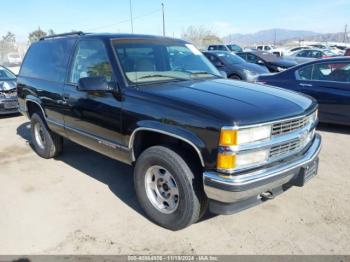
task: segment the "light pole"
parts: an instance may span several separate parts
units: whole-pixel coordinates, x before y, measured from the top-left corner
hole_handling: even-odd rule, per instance
[[[165,36],[165,18],[164,7],[164,3],[160,4],[162,5],[162,15],[163,29],[163,36]]]
[[[132,8],[132,4],[131,0],[129,0],[130,12],[130,17],[131,29],[132,35],[134,33],[133,24],[133,17]]]

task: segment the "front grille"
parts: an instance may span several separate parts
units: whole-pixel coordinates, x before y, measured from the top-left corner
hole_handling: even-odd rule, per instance
[[[292,154],[298,153],[299,152],[309,144],[314,137],[315,135],[315,129],[311,130],[313,131],[308,132],[305,136],[301,137],[298,139],[291,141],[275,146],[271,147],[269,155],[269,158],[272,159],[282,158]]]
[[[270,153],[269,157],[272,158],[278,158],[283,156],[288,155],[297,151],[304,145],[303,141],[297,140],[298,141],[294,141],[286,143],[281,145],[275,146],[270,149]]]
[[[277,123],[272,126],[272,136],[283,135],[297,130],[303,128],[308,125],[310,120],[310,116],[309,116],[301,118]]]

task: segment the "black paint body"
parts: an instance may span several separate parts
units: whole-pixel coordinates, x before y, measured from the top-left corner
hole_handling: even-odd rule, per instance
[[[178,138],[195,150],[202,159],[202,164],[205,170],[212,170],[216,168],[216,159],[219,137],[221,128],[225,126],[246,125],[261,123],[293,117],[310,113],[317,107],[316,101],[302,95],[276,88],[217,78],[213,79],[202,79],[176,82],[158,83],[139,85],[131,85],[126,81],[112,47],[112,41],[135,39],[149,39],[161,41],[165,38],[141,35],[103,34],[80,35],[57,39],[49,39],[38,42],[61,41],[68,38],[67,50],[63,50],[61,55],[65,56],[66,65],[63,69],[65,76],[63,80],[53,81],[44,80],[25,74],[21,71],[18,77],[18,95],[21,112],[29,113],[30,105],[41,105],[50,129],[73,141],[118,160],[131,164],[135,161],[134,155],[136,143],[136,136],[142,132],[154,132],[156,136],[162,134],[174,138]],[[103,41],[108,53],[109,59],[113,69],[113,77],[117,83],[113,91],[97,92],[79,91],[76,85],[72,85],[68,81],[71,61],[77,42],[83,39],[95,39]],[[167,41],[184,43],[183,41],[169,38]],[[31,53],[32,46],[27,53]]]

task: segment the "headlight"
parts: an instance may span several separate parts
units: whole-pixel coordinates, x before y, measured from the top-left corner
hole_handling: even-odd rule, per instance
[[[271,137],[271,125],[267,125],[267,126],[256,127],[252,128],[247,128],[239,130],[231,129],[227,129],[223,128],[221,131],[220,140],[219,146],[233,146],[245,144],[263,140],[268,139]]]
[[[217,169],[222,170],[228,170],[239,169],[251,166],[262,164],[268,160],[269,154],[269,150],[259,150],[261,151],[256,151],[248,153],[230,154],[220,153],[218,154],[217,165]]]
[[[255,72],[245,69],[243,69],[244,73],[246,74],[248,82],[249,81],[255,81],[256,77],[257,79],[258,74]]]
[[[240,153],[238,152],[235,154],[231,152],[225,152],[225,147],[238,146],[256,142],[266,140],[271,138],[271,125],[264,126],[250,128],[238,129],[223,128],[221,132],[219,145],[224,149],[218,153],[217,160],[217,169],[222,170],[231,170],[243,168],[255,165],[263,164],[268,158],[269,154],[269,150],[262,150],[246,153]]]

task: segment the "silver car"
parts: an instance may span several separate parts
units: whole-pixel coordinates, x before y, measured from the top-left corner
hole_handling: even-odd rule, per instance
[[[16,87],[16,77],[12,72],[5,68],[1,66],[0,67],[0,114],[8,114],[17,113],[18,111],[18,105]]]
[[[285,57],[286,58],[293,60],[299,64],[309,62],[314,60],[323,58],[327,58],[331,57],[336,56],[336,54],[329,50],[325,49],[322,50],[318,49],[306,49],[298,51],[290,55]]]

